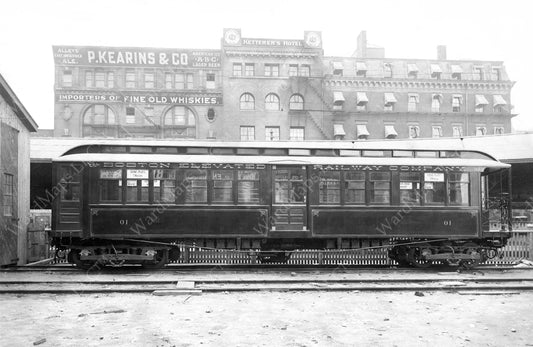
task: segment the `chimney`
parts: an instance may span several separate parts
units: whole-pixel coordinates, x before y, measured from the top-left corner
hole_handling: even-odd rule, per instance
[[[365,58],[367,55],[367,46],[366,31],[361,31],[357,38],[357,54],[356,52],[357,57],[361,58]]]
[[[437,46],[437,60],[447,60],[446,46],[442,45],[438,45],[440,46]]]

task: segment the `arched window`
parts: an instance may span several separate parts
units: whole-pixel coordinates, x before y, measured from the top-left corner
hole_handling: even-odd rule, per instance
[[[86,109],[83,116],[83,137],[116,137],[116,127],[113,126],[117,124],[115,114],[111,108],[103,104],[95,104]]]
[[[294,94],[290,97],[289,102],[289,109],[292,110],[303,110],[304,108],[304,100],[302,96],[298,94]]]
[[[254,110],[255,108],[255,100],[253,95],[249,93],[245,93],[241,95],[240,100],[240,110]]]
[[[164,137],[171,138],[196,138],[196,119],[194,114],[192,110],[187,107],[181,106],[174,106],[167,111],[164,115]]]
[[[276,94],[270,93],[265,98],[265,110],[276,111],[280,110],[280,102],[279,98]]]

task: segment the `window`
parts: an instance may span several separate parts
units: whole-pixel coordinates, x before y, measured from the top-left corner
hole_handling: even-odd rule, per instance
[[[452,112],[459,112],[461,111],[462,97],[461,95],[453,95],[452,98]]]
[[[463,135],[463,131],[462,126],[453,126],[452,129],[452,136],[455,137],[462,137]]]
[[[110,88],[114,88],[114,78],[115,80],[114,72],[107,72],[107,87]]]
[[[136,88],[136,79],[135,70],[129,70],[131,69],[127,70],[126,69],[125,82],[125,87],[128,88]]]
[[[274,199],[274,203],[300,203],[305,202],[306,192],[304,184],[304,171],[300,169],[276,169],[274,172],[275,190]]]
[[[233,76],[237,76],[236,77],[242,76],[242,64],[240,63],[233,63]]]
[[[298,76],[298,65],[296,64],[290,64],[289,67],[289,72],[288,70],[289,76]]]
[[[431,64],[430,66],[431,78],[438,79],[442,78],[441,77],[442,70],[440,66],[441,65],[435,64]]]
[[[384,111],[390,112],[394,111],[394,106],[397,101],[397,100],[394,95],[394,93],[384,93]]]
[[[240,137],[241,141],[254,141],[255,139],[255,127],[253,126],[241,126],[240,129]]]
[[[389,172],[369,172],[369,185],[370,203],[386,204],[390,203],[390,182],[391,176]]]
[[[149,170],[143,169],[129,169],[125,171],[127,172],[126,199],[127,202],[147,202],[149,198]]]
[[[432,97],[432,103],[431,108],[432,112],[436,113],[440,112],[441,100],[442,96],[439,94],[434,94]]]
[[[497,135],[503,135],[504,133],[504,127],[498,126],[496,127],[494,127],[494,134]]]
[[[328,204],[340,204],[340,171],[319,171],[319,202]]]
[[[187,107],[181,106],[174,106],[165,113],[163,117],[164,131],[164,136],[168,138],[196,138],[196,120],[195,115],[192,110]]]
[[[344,198],[346,204],[365,204],[365,172],[344,172]]]
[[[400,204],[420,204],[421,199],[420,182],[420,173],[416,172],[400,172]]]
[[[99,174],[99,200],[102,201],[114,202],[118,202],[122,201],[122,169],[101,168]]]
[[[449,173],[448,178],[448,194],[451,205],[469,205],[469,173]]]
[[[144,75],[144,88],[149,89],[151,89],[155,87],[154,73],[152,72],[145,72]]]
[[[62,86],[65,87],[72,87],[73,83],[73,79],[72,72],[71,70],[64,70],[62,74]]]
[[[440,126],[432,126],[432,136],[433,138],[437,138],[442,137],[442,127]]]
[[[280,110],[280,102],[279,98],[276,94],[270,93],[265,98],[265,110],[273,111],[277,111]]]
[[[473,79],[476,80],[483,80],[484,78],[483,71],[483,67],[479,66],[475,66],[474,68],[473,66]]]
[[[106,84],[106,77],[104,72],[102,71],[96,71],[95,74],[95,87],[98,88],[104,88]]]
[[[417,110],[417,106],[419,99],[418,94],[409,94],[408,105],[408,112],[416,112]]]
[[[213,73],[207,73],[206,76],[206,88],[209,89],[213,89],[216,87],[215,82],[215,74]]]
[[[85,71],[85,86],[86,88],[90,88],[94,87],[94,75],[93,71]]]
[[[208,121],[212,122],[212,120],[213,122],[216,116],[215,110],[213,108],[209,108],[207,113],[207,117]]]
[[[207,203],[207,171],[198,169],[185,170],[185,203]]]
[[[255,74],[255,65],[252,63],[246,63],[245,66],[245,76],[254,76]]]
[[[357,92],[356,95],[357,100],[356,103],[356,107],[357,111],[366,111],[368,102],[368,98],[365,92]]]
[[[153,196],[154,202],[163,202],[172,203],[176,201],[176,170],[168,169],[157,169],[153,171]]]
[[[408,78],[415,79],[417,79],[418,75],[418,68],[416,64],[407,64],[408,74]]]
[[[212,203],[233,203],[233,187],[234,171],[230,170],[214,170],[210,173],[212,173],[213,186],[213,190]]]
[[[255,100],[252,94],[248,93],[245,93],[241,95],[240,100],[240,110],[254,110],[255,108]]]
[[[500,81],[502,80],[501,67],[492,67],[492,80],[495,81]]]
[[[298,141],[304,141],[305,137],[305,128],[301,127],[292,127],[288,130],[290,130],[289,135],[289,140]]]
[[[85,71],[85,87],[90,88],[94,87],[99,88],[114,88],[114,72],[107,72],[100,70],[96,71]]]
[[[299,94],[294,94],[290,97],[289,102],[289,109],[292,110],[303,110],[304,108],[304,101],[303,97]]]
[[[83,119],[83,136],[96,137],[116,137],[116,128],[109,126],[116,124],[115,115],[111,108],[106,105],[99,104],[95,104],[87,108],[84,114]]]
[[[259,171],[255,170],[240,170],[236,173],[238,173],[238,203],[247,204],[256,204],[260,203],[260,190]]]
[[[392,78],[393,74],[392,73],[392,65],[389,63],[385,63],[384,66],[384,78]]]
[[[338,77],[343,76],[343,63],[341,62],[333,62],[333,75],[338,76]]]
[[[483,136],[487,134],[487,131],[485,126],[477,126],[476,129],[476,136]]]
[[[356,76],[361,77],[366,77],[367,69],[366,63],[362,62],[356,62]]]
[[[14,216],[14,212],[15,210],[14,205],[15,201],[14,196],[14,175],[10,174],[4,173],[3,192],[3,216]]]
[[[424,175],[424,200],[425,204],[431,204],[444,205],[445,201],[445,186],[444,173],[440,173],[426,172]]]
[[[79,201],[80,197],[80,177],[81,167],[77,166],[63,166],[60,170],[60,179],[63,183],[61,189],[61,201]]]
[[[416,138],[420,137],[420,130],[419,126],[415,125],[411,125],[408,127],[409,131],[409,138]]]
[[[173,87],[173,74],[171,73],[165,73],[165,88],[168,89],[172,89]]]
[[[270,77],[278,77],[279,75],[279,65],[277,64],[265,64],[265,76]]]
[[[460,65],[451,65],[451,70],[452,74],[451,75],[452,79],[459,80],[461,80],[463,71]]]
[[[174,75],[174,88],[177,89],[183,90],[184,89],[193,89],[193,74],[189,73],[177,73],[175,74]]]
[[[278,127],[265,127],[265,140],[268,141],[279,141],[280,139],[280,128]]]
[[[475,112],[478,113],[483,113],[485,109],[485,105],[483,104],[476,104],[475,107]]]
[[[129,124],[135,124],[136,121],[135,116],[135,108],[133,107],[126,107],[126,123]]]
[[[310,75],[310,65],[304,64],[300,66],[299,71],[299,76],[305,77],[309,77]]]

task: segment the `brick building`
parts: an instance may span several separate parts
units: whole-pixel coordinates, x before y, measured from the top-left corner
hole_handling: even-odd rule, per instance
[[[365,31],[359,34],[355,53],[350,57],[333,57],[324,55],[320,32],[306,31],[302,40],[242,38],[240,29],[224,29],[220,50],[205,50],[54,46],[56,70],[55,97],[55,136],[92,137],[128,137],[217,139],[228,140],[309,140],[334,139],[356,140],[394,138],[471,136],[509,133],[511,129],[511,90],[514,83],[509,80],[502,61],[447,60],[445,46],[438,46],[436,59],[401,59],[385,58],[385,49],[367,44]]]

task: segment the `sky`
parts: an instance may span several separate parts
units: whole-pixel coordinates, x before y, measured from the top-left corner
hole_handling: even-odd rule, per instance
[[[199,0],[3,0],[0,6],[0,72],[42,130],[53,128],[54,86],[54,68],[52,45],[110,46],[219,49],[223,28],[240,28],[244,38],[303,39],[304,30],[322,30],[323,48],[326,56],[351,56],[356,48],[356,37],[362,30],[366,30],[368,42],[385,48],[385,57],[392,58],[435,59],[438,45],[446,45],[448,60],[461,59],[503,61],[509,76],[515,83],[511,96],[513,119],[514,131],[533,131],[533,115],[528,103],[532,93],[533,71],[533,48],[530,43],[533,26],[527,0],[508,0],[504,2],[491,0],[395,0],[330,0],[326,1],[306,0]]]

